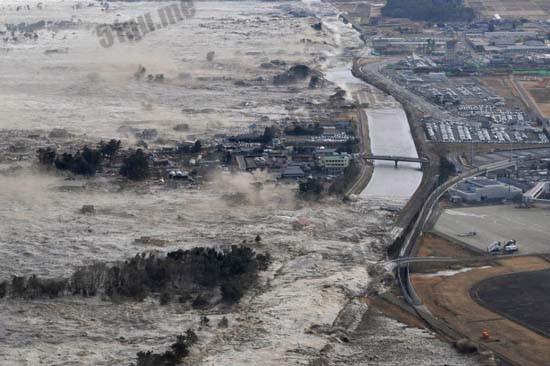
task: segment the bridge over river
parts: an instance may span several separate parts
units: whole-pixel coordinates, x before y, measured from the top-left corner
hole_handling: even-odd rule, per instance
[[[430,162],[427,158],[410,157],[391,155],[373,155],[365,154],[364,157],[367,160],[375,160],[390,161],[394,161],[396,169],[398,166],[398,162],[414,162],[423,164],[429,164]]]

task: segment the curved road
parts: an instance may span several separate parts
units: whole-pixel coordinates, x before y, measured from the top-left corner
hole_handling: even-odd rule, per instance
[[[406,300],[409,304],[415,307],[422,304],[421,300],[418,298],[410,281],[409,270],[409,265],[406,260],[412,258],[411,256],[416,240],[421,233],[426,223],[431,216],[434,208],[441,197],[451,188],[455,185],[467,179],[484,174],[488,172],[513,166],[518,162],[506,160],[485,165],[465,172],[451,179],[432,192],[422,207],[412,228],[406,236],[398,258],[406,264],[398,266],[397,277]]]

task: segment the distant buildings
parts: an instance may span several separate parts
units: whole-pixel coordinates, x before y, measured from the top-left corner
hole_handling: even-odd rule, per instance
[[[216,150],[221,156],[225,164],[233,164],[241,171],[246,171],[250,172],[259,170],[275,174],[282,179],[298,179],[309,176],[330,178],[330,176],[342,173],[350,164],[352,157],[347,151],[352,152],[358,142],[354,135],[354,125],[351,120],[313,122],[309,121],[303,122],[294,121],[284,122],[276,127],[269,127],[276,130],[270,138],[266,138],[266,133],[261,133],[262,129],[258,127],[256,133],[240,130],[237,134],[217,136]]]
[[[550,53],[550,45],[545,42],[544,38],[535,32],[529,31],[501,31],[495,32],[471,33],[467,35],[467,40],[474,49],[479,52],[507,54],[542,53]]]
[[[447,49],[447,42],[451,39],[438,37],[437,39],[427,38],[429,37],[413,38],[398,38],[380,37],[372,40],[373,49],[380,54],[384,55],[401,54],[421,53],[434,54],[445,54]]]

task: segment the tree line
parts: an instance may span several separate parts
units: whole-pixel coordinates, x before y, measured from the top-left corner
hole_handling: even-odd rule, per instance
[[[77,175],[89,176],[93,176],[102,171],[105,161],[112,163],[121,148],[121,141],[113,139],[108,142],[101,141],[96,148],[91,148],[85,145],[81,150],[77,150],[74,154],[66,152],[60,154],[56,150],[49,147],[45,148],[39,148],[37,151],[37,158],[41,165],[47,167],[54,167],[58,170],[70,172]],[[150,175],[149,158],[142,149],[138,149],[123,159],[123,163],[119,171],[119,174],[131,180],[137,181],[147,179]]]
[[[311,135],[318,136],[323,134],[324,130],[322,126],[318,123],[311,123],[306,125],[302,125],[297,123],[295,123],[290,126],[286,127],[284,131],[286,135],[290,135],[301,136]]]
[[[229,304],[238,302],[248,289],[255,284],[259,271],[267,269],[271,259],[269,254],[258,254],[247,246],[232,246],[221,250],[210,248],[199,247],[188,250],[177,250],[166,254],[140,253],[128,260],[110,265],[102,263],[79,267],[69,278],[49,279],[41,279],[34,275],[29,277],[13,276],[11,280],[0,282],[0,297],[10,296],[16,298],[34,299],[46,297],[54,298],[68,294],[86,297],[104,295],[112,300],[121,301],[128,300],[141,301],[148,296],[160,295],[161,304],[165,304],[176,298],[180,302],[191,302],[194,307],[204,307],[210,305],[211,300],[220,296],[223,301]]]

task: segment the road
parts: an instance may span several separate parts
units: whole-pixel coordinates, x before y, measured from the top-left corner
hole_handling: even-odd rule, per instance
[[[532,113],[537,119],[541,121],[545,121],[546,120],[542,114],[541,114],[539,109],[529,94],[516,78],[512,76],[511,79],[514,86],[521,96],[521,98],[526,105],[528,106]]]
[[[440,120],[446,120],[457,119],[450,114],[450,113],[431,103],[421,96],[415,94],[406,88],[400,85],[393,80],[382,73],[381,70],[387,66],[396,62],[396,59],[388,59],[380,62],[363,64],[358,66],[359,71],[365,75],[370,81],[378,81],[385,84],[388,88],[391,95],[401,102],[408,101],[416,106],[415,107],[427,116],[428,115]]]
[[[409,258],[413,251],[417,239],[433,212],[434,207],[443,195],[451,188],[457,184],[467,179],[484,174],[491,171],[507,168],[516,165],[515,161],[504,160],[485,165],[465,172],[451,179],[432,192],[421,209],[417,219],[405,239],[398,258],[402,259]],[[418,306],[422,303],[416,294],[410,282],[409,271],[409,265],[407,264],[398,268],[398,278],[401,288],[408,303],[414,306]]]

